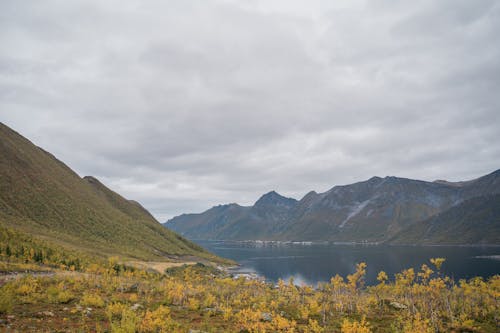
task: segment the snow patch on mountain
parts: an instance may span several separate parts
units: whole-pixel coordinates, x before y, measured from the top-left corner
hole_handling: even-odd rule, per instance
[[[347,217],[342,222],[339,226],[339,228],[343,228],[348,221],[355,216],[361,212],[371,201],[371,199],[364,201],[352,207],[351,206],[351,210]]]

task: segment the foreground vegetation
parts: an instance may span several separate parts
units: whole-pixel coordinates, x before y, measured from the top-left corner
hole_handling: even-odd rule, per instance
[[[316,287],[294,285],[293,280],[274,284],[242,278],[235,279],[217,268],[200,264],[169,269],[163,273],[135,269],[119,263],[113,257],[107,261],[95,262],[84,260],[62,263],[70,258],[54,256],[40,259],[40,253],[29,247],[22,252],[1,245],[0,257],[4,271],[29,269],[31,274],[3,275],[0,279],[0,331],[37,332],[188,332],[193,329],[208,332],[464,332],[498,332],[499,326],[500,275],[495,276],[486,281],[480,278],[455,282],[439,273],[444,259],[433,259],[418,272],[408,269],[396,275],[393,282],[383,271],[378,275],[379,285],[364,287],[365,263],[358,264],[356,272],[344,279],[338,275]]]

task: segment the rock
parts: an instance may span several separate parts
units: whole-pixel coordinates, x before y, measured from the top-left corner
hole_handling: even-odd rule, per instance
[[[401,310],[403,309],[407,309],[408,307],[407,305],[394,301],[392,301],[388,304],[395,309]]]
[[[202,310],[203,312],[218,313],[223,313],[223,311],[221,309],[212,307],[207,307]]]
[[[272,314],[267,312],[262,312],[261,315],[261,319],[262,321],[266,321],[268,322],[272,321]]]
[[[41,314],[41,315],[49,317],[54,317],[54,313],[50,311],[43,311],[39,313]]]
[[[138,290],[139,284],[137,283],[132,284],[129,288],[128,286],[128,289],[125,291],[130,293],[134,292],[137,292]]]
[[[142,305],[138,303],[133,304],[130,308],[132,311],[136,311],[140,309],[141,307],[142,309]]]

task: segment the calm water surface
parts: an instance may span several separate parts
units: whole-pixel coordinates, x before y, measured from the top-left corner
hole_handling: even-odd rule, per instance
[[[286,280],[293,276],[297,283],[305,283],[314,285],[320,281],[327,281],[336,274],[345,276],[354,272],[356,263],[367,262],[367,284],[376,284],[376,277],[379,271],[384,270],[390,277],[404,269],[412,267],[417,270],[425,263],[430,265],[429,258],[442,257],[447,258],[441,270],[449,276],[456,279],[469,278],[475,276],[489,277],[496,274],[500,274],[500,247],[468,247],[446,246],[397,246],[375,245],[335,245],[331,244],[303,245],[294,244],[278,245],[267,245],[251,243],[215,241],[196,241],[197,243],[220,256],[232,259],[238,262],[241,266],[239,270],[243,272],[253,272],[263,276],[269,280],[276,281],[280,278]]]

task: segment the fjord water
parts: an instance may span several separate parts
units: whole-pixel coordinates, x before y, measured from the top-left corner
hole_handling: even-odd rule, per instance
[[[433,246],[398,246],[376,245],[291,244],[266,244],[250,242],[210,241],[195,241],[200,245],[220,256],[232,259],[238,262],[241,266],[238,271],[255,273],[272,281],[280,279],[288,280],[292,276],[297,284],[305,283],[313,285],[321,281],[329,281],[330,277],[338,274],[344,277],[354,272],[356,263],[366,262],[368,266],[366,280],[368,285],[377,284],[376,277],[379,271],[384,270],[392,279],[396,273],[404,269],[413,268],[417,270],[425,263],[432,267],[429,262],[429,258],[442,257],[446,259],[441,271],[456,280],[478,276],[486,278],[496,274],[500,274],[500,247]]]

